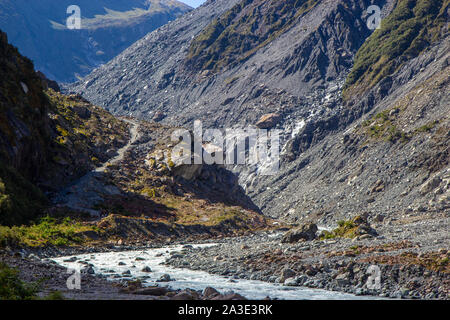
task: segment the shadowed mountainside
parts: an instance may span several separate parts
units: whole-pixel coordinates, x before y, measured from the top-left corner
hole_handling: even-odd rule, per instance
[[[94,1],[71,1],[67,0],[59,1],[48,0],[40,1],[14,0],[0,1],[0,28],[7,33],[11,43],[19,48],[22,53],[34,61],[36,68],[51,78],[63,82],[71,82],[82,76],[86,75],[96,67],[110,60],[136,41],[148,33],[189,11],[190,7],[180,2],[173,0],[149,0],[115,1],[108,0]],[[78,5],[81,10],[81,30],[69,30],[66,26],[66,21],[70,14],[65,13],[70,5]]]

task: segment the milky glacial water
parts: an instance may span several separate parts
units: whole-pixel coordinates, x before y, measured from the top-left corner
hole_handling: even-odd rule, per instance
[[[182,251],[182,246],[172,246],[163,248],[121,252],[112,252],[80,255],[56,258],[52,260],[65,267],[78,270],[85,267],[80,261],[84,261],[92,264],[96,274],[106,275],[108,280],[127,280],[140,279],[145,286],[167,286],[172,289],[187,289],[202,290],[207,287],[212,287],[222,293],[226,293],[231,291],[239,293],[248,299],[263,299],[267,297],[288,300],[308,300],[327,299],[340,300],[369,299],[371,298],[342,293],[302,287],[288,287],[278,284],[249,280],[238,280],[227,277],[210,274],[206,272],[168,267],[163,264],[172,252]],[[169,274],[174,281],[161,283],[156,281],[164,274]],[[151,268],[152,272],[148,273],[141,271],[146,266]],[[64,261],[74,257],[78,260],[71,262]],[[129,270],[132,275],[121,275]],[[193,247],[205,247],[210,245],[196,245]]]

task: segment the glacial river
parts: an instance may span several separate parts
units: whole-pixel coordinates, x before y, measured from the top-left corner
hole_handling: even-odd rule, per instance
[[[267,297],[290,300],[313,300],[320,299],[359,300],[372,298],[336,292],[302,287],[288,287],[278,284],[249,280],[234,280],[230,278],[211,274],[201,271],[173,268],[163,265],[164,261],[169,257],[172,252],[178,252],[182,250],[182,246],[173,246],[163,248],[121,252],[115,252],[88,254],[56,258],[51,260],[65,267],[78,270],[84,267],[83,261],[92,265],[96,274],[104,274],[108,280],[129,280],[140,279],[145,286],[167,286],[173,289],[187,289],[202,290],[207,287],[212,287],[222,293],[234,291],[249,299],[263,299]],[[164,274],[168,274],[174,281],[161,283],[156,281]],[[149,267],[153,272],[143,272],[143,267]],[[194,247],[212,246],[208,245],[195,245]]]

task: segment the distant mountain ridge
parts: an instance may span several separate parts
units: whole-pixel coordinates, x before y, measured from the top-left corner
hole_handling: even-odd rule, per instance
[[[2,0],[0,4],[0,28],[7,33],[12,44],[18,47],[21,53],[29,57],[34,63],[37,69],[58,82],[71,82],[82,76],[86,75],[99,65],[107,62],[146,34],[189,11],[190,7],[180,2],[173,0],[148,0],[114,1],[110,0],[90,1],[84,0],[76,1],[64,0],[60,1],[48,0],[38,1],[16,0]],[[66,26],[66,20],[72,14],[67,14],[67,8],[71,5],[78,5],[81,10],[81,30],[69,30]]]

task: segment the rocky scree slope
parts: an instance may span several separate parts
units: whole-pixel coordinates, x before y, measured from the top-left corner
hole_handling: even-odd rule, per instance
[[[377,61],[389,58],[386,71],[369,64],[365,74],[355,77],[358,68],[354,68],[347,81],[342,107],[314,122],[309,122],[285,148],[285,164],[281,174],[260,184],[250,193],[257,204],[263,204],[261,208],[277,216],[283,215],[288,218],[299,219],[308,217],[326,222],[363,212],[369,213],[370,219],[387,217],[386,221],[412,216],[432,218],[437,214],[448,215],[449,209],[448,173],[449,143],[448,50],[449,46],[448,29],[448,1],[400,1],[391,15],[383,21],[380,30],[375,32],[362,47],[356,56],[355,67],[367,61]],[[395,31],[403,28],[408,35],[408,42],[399,41],[405,35]],[[419,24],[412,33],[405,26]],[[278,201],[274,198],[274,190],[282,191],[277,193]]]
[[[69,88],[106,107],[115,114],[130,115],[147,119],[155,118],[167,124],[189,125],[196,119],[204,120],[205,126],[228,127],[255,124],[263,114],[277,112],[283,115],[282,120],[294,128],[301,116],[308,116],[313,111],[319,113],[325,108],[315,106],[326,96],[326,89],[337,91],[336,85],[343,81],[345,73],[351,66],[352,58],[370,32],[365,25],[364,12],[370,1],[257,1],[212,1],[151,33],[109,63],[101,67],[81,81]],[[392,1],[388,1],[383,8],[390,9]],[[326,105],[331,108],[335,105],[331,101]]]
[[[389,216],[393,219],[406,215],[429,216],[448,212],[448,1],[401,0],[381,2],[383,21],[380,29],[373,32],[366,27],[368,1],[255,1],[213,1],[146,36],[115,59],[70,88],[118,114],[130,114],[171,124],[190,126],[195,119],[201,119],[205,127],[241,127],[256,124],[261,116],[271,113],[277,115],[271,127],[282,129],[283,160],[279,173],[271,177],[256,176],[255,168],[233,168],[239,175],[241,185],[265,214],[293,222],[308,219],[328,223],[364,212],[371,218]]]
[[[176,165],[167,156],[171,142],[170,135],[175,128],[127,119],[119,120],[101,108],[93,105],[79,95],[64,95],[48,87],[58,88],[54,83],[34,71],[31,61],[20,55],[16,48],[8,44],[6,35],[2,32],[0,57],[3,77],[0,83],[1,104],[0,211],[0,225],[29,224],[39,217],[46,214],[57,217],[75,216],[83,225],[75,224],[82,231],[79,236],[101,242],[120,239],[150,241],[161,238],[191,236],[204,237],[265,228],[269,224],[252,202],[244,193],[235,176],[224,168],[216,166],[197,166],[194,171],[190,166]],[[63,193],[83,204],[87,211],[65,203]],[[30,232],[41,227],[52,228],[54,219],[49,217],[35,228],[30,227]],[[11,233],[17,229],[2,228],[0,237],[8,243]],[[84,214],[94,212],[102,217],[91,219]],[[63,221],[62,228],[70,227],[71,222]],[[14,237],[14,243],[23,241]],[[87,178],[88,183],[79,184]]]
[[[96,67],[109,61],[135,42],[150,32],[192,9],[188,6],[175,0],[149,0],[115,1],[108,0],[94,1],[55,1],[47,0],[43,1],[5,0],[0,3],[0,28],[7,33],[12,44],[18,47],[22,53],[33,60],[37,68],[51,78],[63,82],[71,82],[76,81],[78,77],[85,76]],[[74,4],[80,6],[82,21],[80,30],[71,30],[66,27],[66,19],[72,15],[66,13],[69,6]]]

